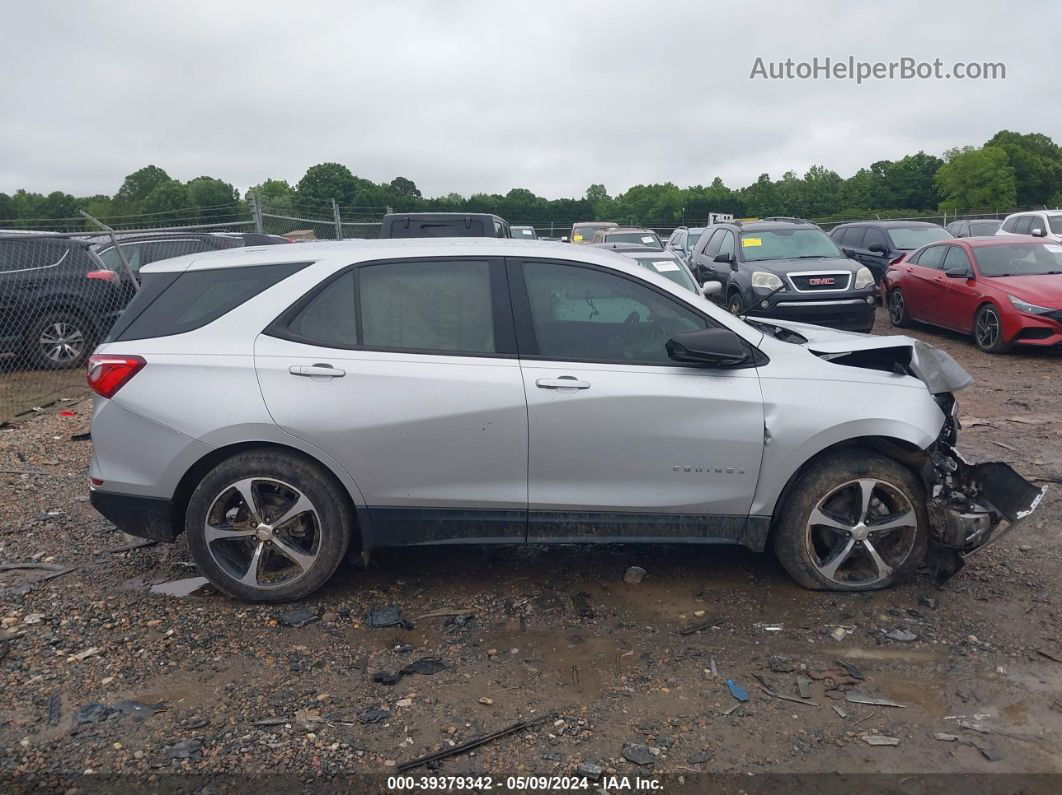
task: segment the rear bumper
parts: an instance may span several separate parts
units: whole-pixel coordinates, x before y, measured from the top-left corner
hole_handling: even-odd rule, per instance
[[[90,502],[95,509],[114,524],[120,530],[133,536],[160,541],[174,541],[176,536],[172,513],[172,500],[164,498],[149,497],[101,491],[93,488],[90,492]]]

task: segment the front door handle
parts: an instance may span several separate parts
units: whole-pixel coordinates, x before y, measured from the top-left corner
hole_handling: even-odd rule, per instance
[[[327,364],[320,363],[316,363],[312,365],[293,365],[289,367],[289,373],[297,376],[312,377],[335,378],[345,376],[345,371]]]
[[[555,379],[547,378],[541,378],[536,380],[536,386],[543,389],[574,390],[589,389],[591,385],[589,382],[579,380],[572,376],[562,376]]]

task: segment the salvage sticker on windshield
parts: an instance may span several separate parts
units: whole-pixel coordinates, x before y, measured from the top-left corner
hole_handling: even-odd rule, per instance
[[[666,272],[677,271],[681,268],[676,263],[669,261],[654,261],[653,264],[655,268],[658,272]]]
[[[757,247],[762,246],[762,239],[758,237],[744,237],[741,241],[742,247]]]
[[[573,241],[582,241],[584,237],[580,234],[576,234],[572,237]]]
[[[654,243],[655,239],[651,236],[642,236],[641,240],[642,240],[643,243]]]

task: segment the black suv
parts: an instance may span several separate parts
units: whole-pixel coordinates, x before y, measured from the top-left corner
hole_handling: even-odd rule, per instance
[[[443,213],[396,213],[385,215],[382,220],[380,239],[403,238],[480,237],[512,238],[510,224],[504,219],[493,214]]]
[[[16,353],[30,368],[61,369],[80,366],[105,334],[136,291],[136,286],[127,274],[105,266],[89,241],[56,236],[6,235],[0,234],[0,353]]]
[[[115,238],[131,270],[136,274],[142,266],[157,261],[192,254],[245,246],[260,245],[263,239],[274,237],[252,233],[149,232],[117,233]],[[104,265],[115,271],[124,271],[124,265],[118,251],[109,235],[94,235],[83,238],[91,243]],[[284,240],[280,238],[272,241]]]
[[[906,253],[928,244],[954,236],[943,227],[934,223],[911,221],[867,221],[842,224],[835,227],[829,233],[832,240],[841,247],[846,255],[870,269],[876,284],[880,284],[884,272],[890,263]]]
[[[819,227],[811,223],[795,219],[779,221],[730,222],[709,227],[702,234],[691,255],[691,266],[699,281],[720,281],[722,285],[719,297],[733,314],[746,313],[817,324],[854,331],[869,332],[873,326],[875,305],[875,283],[870,271],[850,261]]]

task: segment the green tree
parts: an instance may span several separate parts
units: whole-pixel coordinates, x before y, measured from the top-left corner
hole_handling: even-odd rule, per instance
[[[897,161],[888,163],[884,171],[885,192],[891,197],[892,206],[922,210],[936,208],[941,198],[935,183],[935,175],[944,162],[939,158],[920,151],[915,154],[906,156]]]
[[[953,149],[945,153],[945,162],[936,173],[935,182],[942,196],[939,208],[950,210],[978,211],[999,210],[1014,207],[1016,200],[1016,179],[1005,149],[992,146],[985,146],[980,148],[968,147]]]
[[[139,205],[158,187],[171,181],[171,177],[162,169],[154,165],[148,165],[126,176],[115,196],[118,205],[122,208],[124,212],[133,213],[140,211]]]
[[[796,210],[798,215],[815,218],[829,216],[839,211],[842,206],[842,192],[844,181],[837,173],[820,165],[814,165],[805,174],[802,181],[800,202]]]
[[[405,198],[421,198],[421,193],[414,182],[406,177],[398,176],[393,179],[389,185],[390,190],[398,197]]]
[[[1062,183],[1062,148],[1055,144],[1050,137],[1039,133],[1023,134],[1002,129],[990,139],[985,146],[997,147],[1003,150],[1014,173],[1016,188],[1016,202],[1018,206],[1029,207],[1048,203]]]
[[[296,193],[294,188],[285,180],[268,179],[263,182],[249,189],[248,194],[252,193],[256,194],[265,211],[284,214],[292,212],[295,207]]]
[[[321,214],[330,212],[332,199],[342,206],[353,206],[355,195],[358,190],[358,180],[345,165],[331,162],[311,166],[297,185],[297,205],[306,212]]]
[[[200,176],[188,182],[186,188],[190,205],[195,208],[198,216],[202,221],[215,223],[231,220],[238,216],[245,215],[242,208],[233,206],[240,201],[238,193],[232,185],[221,180],[207,176]]]
[[[15,211],[12,197],[5,193],[0,193],[0,221],[10,221],[15,219]]]
[[[148,221],[151,225],[158,226],[169,224],[184,224],[196,219],[189,216],[191,200],[187,186],[175,180],[170,180],[155,187],[142,201],[142,212],[152,214]]]
[[[604,185],[595,183],[589,186],[585,193],[585,199],[592,203],[602,202],[608,200],[610,197]]]

